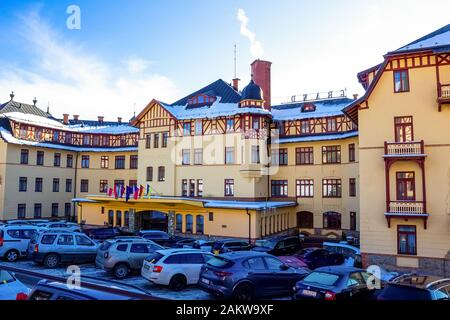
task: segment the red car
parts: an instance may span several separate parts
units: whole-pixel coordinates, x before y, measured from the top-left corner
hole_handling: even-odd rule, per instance
[[[329,250],[314,248],[305,248],[300,251],[292,256],[284,257],[279,257],[282,261],[291,266],[295,268],[294,264],[298,264],[300,268],[305,266],[312,270],[320,267],[327,266],[340,265],[345,262],[345,257],[341,254],[328,251]],[[291,264],[287,261],[288,259],[292,261]]]
[[[300,259],[298,257],[292,256],[280,256],[282,257],[278,257],[283,263],[289,266],[297,269],[304,268],[308,268],[308,265]]]

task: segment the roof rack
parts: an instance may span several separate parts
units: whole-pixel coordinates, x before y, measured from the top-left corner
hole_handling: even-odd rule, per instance
[[[441,279],[431,282],[427,285],[427,289],[432,287],[433,286],[437,286],[442,283],[448,283],[450,282],[450,278],[443,278],[445,279]]]

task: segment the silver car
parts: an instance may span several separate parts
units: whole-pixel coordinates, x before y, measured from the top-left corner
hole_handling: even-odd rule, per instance
[[[14,300],[19,299],[20,295],[22,295],[22,299],[30,293],[30,289],[21,282],[11,273],[5,270],[0,270],[0,300]]]
[[[13,262],[17,261],[21,257],[27,256],[27,250],[29,243],[33,236],[41,230],[39,227],[30,225],[20,225],[13,224],[9,225],[0,225],[0,257],[4,259],[9,262]]]
[[[81,227],[78,225],[74,223],[62,222],[49,222],[51,223],[41,224],[40,225],[41,227],[46,228],[50,230],[67,230],[75,232],[81,232]]]
[[[61,263],[91,263],[95,261],[96,254],[99,244],[95,242],[87,236],[81,233],[61,230],[54,231],[50,230],[46,230],[39,233],[32,238],[28,247],[28,257],[32,260],[39,264],[43,264],[48,268],[55,268]]]
[[[115,277],[119,279],[126,278],[131,271],[136,271],[141,270],[144,259],[157,250],[161,250],[165,248],[152,241],[141,238],[129,238],[123,237],[123,238],[108,240],[102,243],[97,252],[96,258],[95,260],[96,266],[108,272],[112,272]]]

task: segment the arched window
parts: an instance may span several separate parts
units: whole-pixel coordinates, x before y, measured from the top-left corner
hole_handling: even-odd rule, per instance
[[[111,226],[113,226],[114,222],[114,212],[113,210],[109,210],[108,213],[108,224]]]
[[[122,213],[121,211],[117,211],[116,214],[116,226],[121,227],[122,225]]]
[[[182,232],[182,228],[183,222],[182,216],[181,214],[177,214],[176,217],[176,232],[182,233],[180,232]]]
[[[314,215],[313,213],[304,211],[305,212],[298,212],[297,215],[297,226],[301,228],[312,229],[314,228]]]
[[[323,228],[325,229],[340,230],[341,228],[341,214],[336,212],[327,212],[323,214]]]
[[[204,234],[204,219],[203,215],[197,215],[196,218],[196,233],[202,235]]]
[[[193,216],[191,214],[187,214],[189,215],[186,215],[186,233],[192,233],[193,231]]]

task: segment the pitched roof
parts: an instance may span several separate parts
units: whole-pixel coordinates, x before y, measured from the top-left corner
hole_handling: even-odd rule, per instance
[[[37,107],[38,106],[18,102],[11,100],[1,105],[0,106],[0,114],[16,112],[20,112],[21,113],[34,115],[47,118],[51,118],[53,119],[52,115],[44,111]]]
[[[450,24],[449,24],[435,31],[404,46],[394,51],[389,53],[390,54],[402,53],[414,51],[420,51],[426,49],[435,49],[440,51],[443,50],[445,51],[450,50]]]

